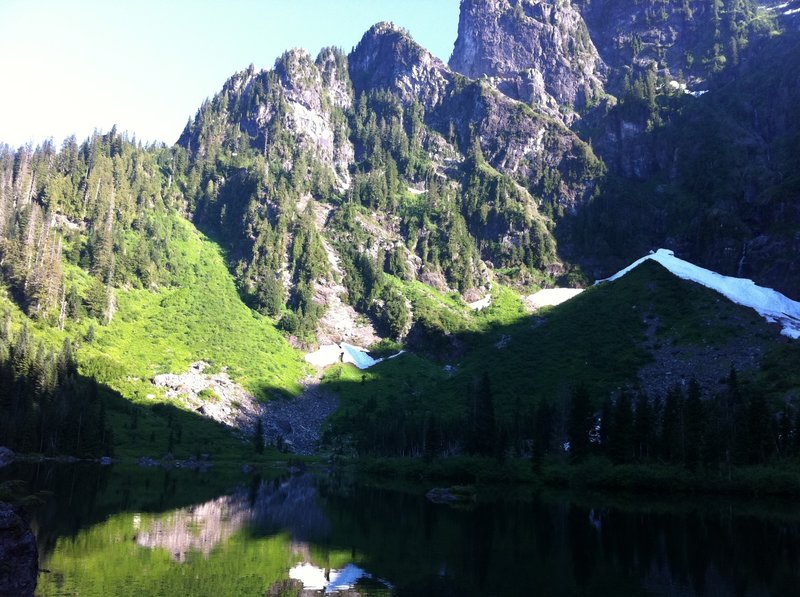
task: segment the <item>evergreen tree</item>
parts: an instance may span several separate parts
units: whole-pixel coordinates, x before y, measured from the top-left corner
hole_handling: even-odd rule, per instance
[[[568,440],[570,444],[570,459],[573,463],[582,461],[590,452],[590,435],[594,430],[595,422],[592,410],[590,394],[585,386],[581,385],[573,390],[571,397],[571,404],[569,421]]]
[[[702,451],[702,443],[703,439],[702,434],[705,424],[705,412],[701,397],[701,389],[697,380],[693,377],[689,383],[684,409],[685,417],[685,464],[690,470],[694,470],[699,462]]]
[[[614,409],[614,434],[611,438],[611,456],[613,461],[620,464],[631,462],[635,454],[635,435],[634,420],[631,397],[627,391],[623,391],[619,396],[616,401]]]
[[[476,387],[473,400],[473,426],[472,451],[477,454],[484,455],[491,455],[496,453],[497,447],[497,429],[494,406],[494,400],[489,375],[485,371]]]
[[[264,429],[262,417],[258,417],[254,433],[253,439],[253,443],[254,449],[256,453],[261,454],[264,452]]]
[[[753,391],[750,397],[748,413],[748,462],[754,465],[766,463],[774,451],[774,446],[772,422],[765,397],[760,391]]]
[[[646,461],[652,456],[654,444],[655,430],[655,419],[652,406],[646,393],[640,392],[637,397],[636,401],[634,427],[634,454],[636,458],[642,461]]]
[[[553,433],[552,432],[552,409],[548,402],[543,400],[537,405],[534,417],[533,442],[532,449],[532,465],[537,472],[541,466],[543,460],[549,450]]]
[[[679,386],[674,386],[667,393],[662,416],[660,444],[662,459],[668,462],[676,463],[684,461],[684,444],[683,431],[684,433],[682,406],[684,401],[683,393]]]
[[[600,431],[599,437],[600,447],[604,454],[609,455],[612,443],[612,438],[615,434],[614,425],[614,403],[610,395],[606,395],[601,408]]]

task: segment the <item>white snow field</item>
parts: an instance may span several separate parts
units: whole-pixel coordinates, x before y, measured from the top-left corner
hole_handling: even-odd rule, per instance
[[[523,301],[528,309],[534,311],[542,307],[549,306],[556,306],[574,297],[583,292],[583,289],[567,288],[554,288],[550,289],[544,289],[531,295],[524,297]]]
[[[387,359],[374,359],[368,353],[367,349],[345,343],[321,346],[317,351],[310,353],[305,356],[305,361],[319,368],[324,368],[339,362],[349,363],[355,365],[358,369],[365,370]],[[395,358],[405,351],[401,351],[396,354],[387,358]]]
[[[596,284],[615,280],[623,276],[648,259],[659,263],[679,278],[695,282],[720,293],[733,302],[753,309],[768,321],[781,323],[782,334],[793,339],[800,339],[800,302],[794,301],[772,289],[758,286],[752,280],[725,276],[677,258],[672,250],[661,249],[644,257],[607,279],[597,281]]]

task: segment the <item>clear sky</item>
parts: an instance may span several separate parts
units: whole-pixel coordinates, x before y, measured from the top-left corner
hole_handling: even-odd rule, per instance
[[[372,24],[386,19],[408,29],[417,41],[447,62],[457,33],[459,0],[0,0],[0,143],[19,145],[52,137],[58,143],[73,132],[81,141],[96,128],[107,132],[114,124],[144,141],[174,142],[185,124],[205,98],[217,92],[228,77],[252,63],[258,68],[271,68],[276,58],[286,49],[303,46],[315,56],[323,46],[338,46],[348,52]]]

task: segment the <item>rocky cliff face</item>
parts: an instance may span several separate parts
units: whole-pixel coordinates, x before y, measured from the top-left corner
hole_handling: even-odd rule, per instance
[[[366,33],[349,58],[350,74],[357,94],[382,89],[397,94],[406,105],[418,101],[428,110],[440,104],[451,92],[454,82],[454,76],[444,63],[414,41],[406,31],[391,24],[383,22],[374,26]]]
[[[590,149],[574,134],[543,111],[532,108],[497,91],[490,82],[471,80],[456,73],[411,39],[407,33],[386,24],[380,24],[369,30],[350,57],[350,70],[356,93],[379,89],[395,94],[405,105],[422,100],[425,110],[425,123],[465,153],[476,138],[486,161],[500,172],[516,177],[532,190],[539,185],[543,176],[550,171],[559,171],[560,182],[550,198],[557,203],[573,206],[583,200],[593,186],[593,175],[584,168],[575,171],[569,166],[594,160]]]
[[[594,145],[614,174],[603,198],[583,215],[592,222],[585,246],[577,247],[587,271],[602,277],[634,256],[657,246],[668,246],[694,262],[726,275],[750,278],[794,298],[800,297],[800,185],[794,164],[800,135],[800,118],[793,107],[800,99],[800,35],[789,32],[754,42],[736,67],[730,67],[710,81],[708,93],[698,97],[679,93],[663,104],[660,121],[648,120],[659,112],[642,111],[642,104],[623,105],[608,114],[593,135]],[[781,69],[765,70],[764,64],[781,64]]]
[[[493,85],[509,96],[556,113],[570,113],[572,108],[582,109],[602,95],[605,67],[595,48],[581,14],[568,2],[549,2],[541,0],[463,0],[461,7],[458,36],[450,62],[451,68],[472,78],[488,76]]]

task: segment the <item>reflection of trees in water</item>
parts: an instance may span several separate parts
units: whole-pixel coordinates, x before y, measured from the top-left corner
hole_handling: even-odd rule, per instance
[[[231,494],[214,499],[207,502],[176,510],[156,520],[137,533],[136,541],[141,547],[166,549],[176,561],[184,561],[188,552],[199,552],[207,556],[216,546],[230,538],[234,534],[248,527],[257,529],[259,533],[268,534],[287,531],[295,541],[304,541],[322,537],[330,530],[328,520],[317,504],[317,493],[313,480],[306,475],[265,481],[255,478],[249,489],[241,489]]]
[[[45,555],[51,553],[60,537],[74,536],[90,522],[100,522],[119,509],[112,512],[99,506],[102,501],[102,497],[108,490],[111,474],[110,468],[78,463],[70,465],[57,464],[49,462],[31,463],[22,463],[15,465],[4,471],[8,478],[23,480],[31,494],[45,491],[53,496],[45,495],[45,503],[40,507],[35,508],[32,524],[37,540],[40,554]]]
[[[368,571],[395,584],[398,594],[468,595],[473,594],[599,594],[632,595],[796,594],[800,581],[800,517],[796,506],[718,500],[652,500],[638,495],[635,500],[557,494],[526,501],[479,502],[472,511],[433,505],[418,494],[368,488],[334,476],[318,479],[302,475],[275,481],[252,478],[250,485],[221,497],[211,478],[179,471],[110,471],[81,477],[78,467],[41,468],[24,477],[34,489],[52,489],[56,494],[35,517],[43,557],[57,537],[72,534],[118,512],[170,512],[156,517],[159,527],[143,524],[138,537],[143,544],[162,547],[179,556],[193,550],[205,553],[237,531],[246,530],[255,536],[287,532],[299,561],[309,562],[330,550],[344,551]]]
[[[633,509],[575,504],[569,498],[481,503],[469,511],[431,504],[415,495],[365,488],[357,492],[340,498],[333,491],[322,495],[332,524],[329,546],[363,553],[363,565],[373,573],[396,584],[398,594],[476,595],[495,594],[531,594],[554,595],[597,594],[632,595],[736,595],[795,594],[800,586],[800,525],[796,519],[784,522],[732,512],[724,501],[715,508],[699,501],[666,510],[657,505],[649,512],[646,498],[638,498]]]

